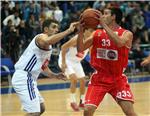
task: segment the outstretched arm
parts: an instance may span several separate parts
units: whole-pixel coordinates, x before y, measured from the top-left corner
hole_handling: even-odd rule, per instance
[[[66,30],[65,31],[51,36],[46,39],[46,43],[49,44],[49,45],[54,44],[59,41],[66,36],[71,33],[74,32],[75,29],[79,23],[77,22],[73,23],[71,23],[70,27]]]
[[[36,41],[41,48],[48,48],[50,44],[51,45],[54,44],[62,39],[66,36],[73,32],[79,23],[77,22],[73,23],[71,23],[69,28],[63,32],[58,33],[48,37],[46,34],[40,35],[37,39]]]

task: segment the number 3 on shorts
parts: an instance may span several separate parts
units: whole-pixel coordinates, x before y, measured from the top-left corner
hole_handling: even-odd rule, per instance
[[[117,98],[122,98],[131,97],[131,93],[128,91],[123,90],[123,91],[117,93]]]

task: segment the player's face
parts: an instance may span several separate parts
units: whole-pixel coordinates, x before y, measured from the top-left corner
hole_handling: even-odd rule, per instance
[[[59,31],[59,27],[58,24],[54,23],[51,23],[51,24],[48,29],[48,35],[52,35],[57,33]]]
[[[103,15],[105,23],[109,25],[110,23],[111,25],[112,19],[111,10],[107,9],[105,9],[103,13]]]

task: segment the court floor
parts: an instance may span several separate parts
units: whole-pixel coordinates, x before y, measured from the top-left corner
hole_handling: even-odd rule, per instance
[[[60,90],[51,90],[41,91],[41,93],[45,100],[46,110],[46,112],[41,116],[83,116],[83,111],[81,110],[78,112],[74,112],[71,108],[69,102],[69,89],[64,89]],[[150,82],[148,81],[149,82],[131,83],[130,82],[131,88],[135,97],[135,103],[134,105],[136,113],[137,111],[138,116],[150,116],[150,107],[149,109],[150,103]],[[2,116],[21,116],[25,114],[21,111],[21,109],[20,103],[18,97],[18,96],[15,95],[17,94],[2,94],[1,97],[1,110]],[[110,95],[106,95],[103,101],[96,111],[94,116],[123,116],[122,110],[120,108],[112,98]],[[79,92],[77,92],[77,96],[79,97]]]

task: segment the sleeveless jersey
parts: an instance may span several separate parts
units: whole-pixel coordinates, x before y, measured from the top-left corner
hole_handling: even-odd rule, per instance
[[[88,52],[88,49],[84,51],[83,56],[82,57],[78,57],[77,54],[77,48],[75,45],[74,47],[70,47],[67,51],[66,56],[66,60],[70,60],[75,62],[79,62],[84,59]],[[61,60],[62,58],[61,53],[60,51],[60,55],[59,56]]]
[[[96,30],[96,31],[93,38],[93,46],[91,52],[91,62],[90,62],[93,67],[98,71],[103,72],[101,73],[108,74],[114,76],[118,76],[122,75],[122,74],[124,70],[127,66],[128,60],[128,56],[129,48],[128,48],[124,46],[119,48],[115,44],[109,37],[105,31],[106,30]],[[119,36],[122,36],[123,33],[128,31],[120,27],[114,32]]]
[[[52,50],[52,48],[53,47],[49,46],[50,49],[48,50],[44,50],[38,47],[36,44],[35,40],[38,35],[36,36],[35,36],[24,52],[21,56],[20,58],[15,65],[15,69],[18,70],[23,70],[27,72],[30,72],[32,75],[32,77],[36,78],[36,80],[39,74],[44,68],[45,66],[49,64],[49,61]]]

